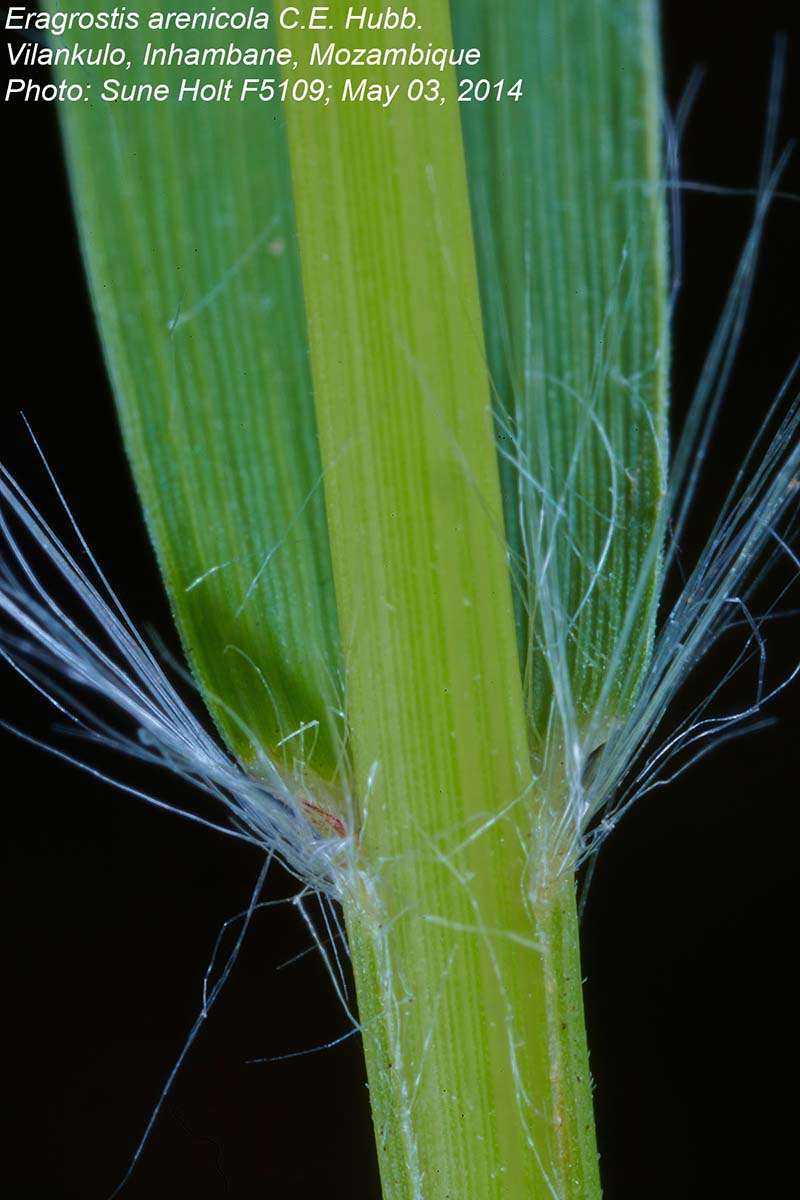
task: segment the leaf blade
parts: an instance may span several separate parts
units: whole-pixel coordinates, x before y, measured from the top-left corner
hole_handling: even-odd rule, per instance
[[[596,743],[603,740],[610,724],[630,707],[649,657],[660,590],[660,547],[664,531],[668,346],[665,224],[660,169],[656,8],[649,0],[582,0],[570,5],[509,2],[489,10],[478,0],[460,0],[453,5],[457,42],[485,46],[481,74],[525,82],[525,98],[518,104],[464,104],[462,114],[471,185],[489,362],[495,386],[506,526],[517,571],[516,615],[535,747],[541,754],[556,712]]]
[[[182,639],[205,699],[227,741],[240,758],[251,764],[266,750],[289,768],[299,759],[326,778],[334,776],[338,764],[340,652],[306,344],[305,315],[297,257],[285,131],[270,105],[229,103],[199,105],[177,101],[150,104],[92,102],[65,106],[62,116],[84,257],[131,466]],[[134,62],[125,83],[175,83],[174,68],[137,65],[146,44],[214,45],[215,34],[171,31],[169,37],[141,29],[118,35]],[[300,745],[282,742],[309,721],[318,723]],[[68,74],[98,90],[102,71]],[[208,84],[220,73],[197,68],[197,79]],[[236,88],[248,73],[245,67],[229,70]],[[101,44],[102,33],[81,40]],[[157,7],[144,5],[143,20]]]

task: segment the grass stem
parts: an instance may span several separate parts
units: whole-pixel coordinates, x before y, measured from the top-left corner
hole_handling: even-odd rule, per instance
[[[338,612],[346,663],[347,714],[357,805],[358,859],[346,905],[385,1199],[593,1197],[598,1191],[572,882],[568,879],[533,912],[526,885],[535,796],[529,794],[530,769],[519,659],[517,650],[461,131],[453,75],[443,76],[444,105],[398,101],[388,113],[368,104],[289,105],[289,144]],[[426,39],[449,43],[449,4],[435,0],[425,10]],[[324,78],[338,91],[344,74],[334,67]],[[294,33],[288,43],[299,50],[312,34]],[[390,81],[408,82],[395,67]]]

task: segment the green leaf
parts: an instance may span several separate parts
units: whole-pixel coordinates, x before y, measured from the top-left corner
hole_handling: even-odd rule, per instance
[[[657,609],[666,476],[667,343],[665,222],[660,166],[657,12],[652,0],[578,0],[559,2],[455,0],[453,7],[457,44],[485,48],[479,75],[525,83],[519,103],[465,103],[461,107],[473,203],[489,364],[495,391],[507,533],[515,565],[517,620],[535,748],[540,753],[552,731],[554,698],[560,717],[599,743],[615,720],[629,708],[648,659]]]
[[[326,778],[334,775],[339,757],[341,665],[297,252],[284,122],[278,104],[178,102],[175,85],[182,74],[176,67],[137,67],[118,73],[125,86],[170,82],[172,98],[146,104],[100,101],[102,70],[70,71],[67,77],[92,85],[91,101],[63,106],[62,115],[81,237],[97,318],[136,483],[184,644],[207,703],[232,749],[247,763],[266,749],[290,770],[297,760]],[[146,43],[202,47],[221,43],[219,33],[140,30],[113,38],[139,58]],[[206,84],[220,77],[220,70],[197,68],[186,74]],[[80,44],[102,45],[108,34],[80,34]],[[235,88],[252,69],[227,70]],[[280,746],[280,742],[311,721],[314,728]],[[159,6],[142,5],[143,20]]]

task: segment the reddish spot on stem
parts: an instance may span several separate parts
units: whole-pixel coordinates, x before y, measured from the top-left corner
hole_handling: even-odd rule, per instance
[[[309,799],[302,799],[302,805],[312,823],[322,832],[334,834],[343,838],[346,834],[346,828],[342,820],[334,814],[324,809]]]

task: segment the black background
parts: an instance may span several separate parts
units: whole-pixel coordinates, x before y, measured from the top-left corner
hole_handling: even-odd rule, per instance
[[[673,786],[655,794],[629,815],[600,855],[584,922],[586,993],[602,1162],[608,1200],[778,1195],[793,1191],[789,1053],[795,1021],[794,824],[800,767],[797,687],[771,706],[776,725],[716,751]],[[253,853],[170,819],[5,736],[2,745],[5,901],[3,1092],[9,1106],[2,1174],[11,1195],[105,1199],[122,1173],[166,1075],[197,1012],[203,971],[220,922],[245,905],[260,865]],[[318,1054],[256,1067],[244,1060],[316,1046],[347,1027],[316,953],[276,970],[309,942],[297,913],[280,907],[257,918],[233,977],[182,1071],[125,1196],[136,1198],[281,1196],[378,1197],[367,1099],[357,1039]],[[170,640],[170,618],[127,474],[85,291],[52,106],[6,106],[3,111],[6,394],[0,417],[2,456],[38,500],[47,495],[17,411],[28,415],[92,546],[135,617]],[[667,99],[674,106],[694,65],[706,65],[705,81],[683,144],[684,179],[750,186],[757,177],[773,33],[788,30],[790,49],[781,123],[783,140],[800,134],[800,39],[795,5],[679,2],[664,6]],[[799,347],[800,204],[777,201],[768,224],[754,305],[685,553],[690,560],[739,456]],[[690,394],[752,214],[752,201],[734,196],[688,195],[685,200],[685,287],[676,318],[674,384],[676,422]],[[48,730],[42,707],[4,671],[0,715],[39,734]],[[797,657],[797,622],[783,622],[771,633],[770,660],[775,670]],[[796,152],[783,182],[786,189],[800,194],[800,155]],[[270,896],[291,890],[276,871]],[[181,789],[165,783],[161,794],[180,800]]]

